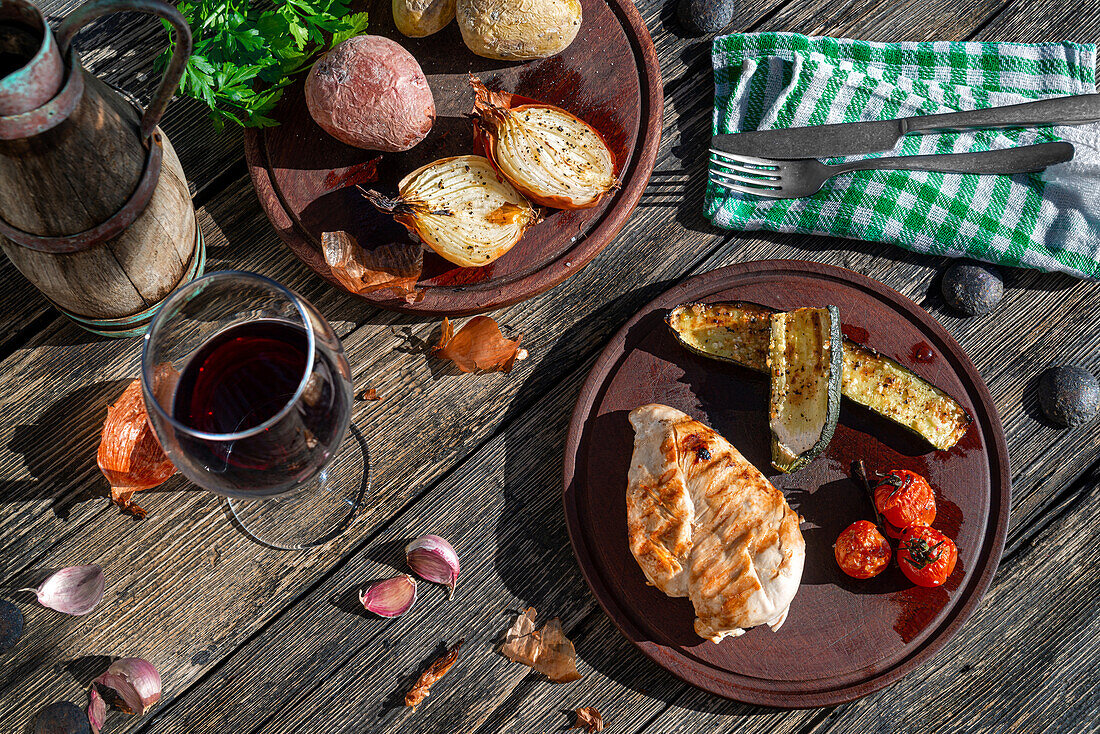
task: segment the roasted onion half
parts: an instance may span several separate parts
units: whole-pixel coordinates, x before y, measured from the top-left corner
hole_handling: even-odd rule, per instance
[[[415,170],[398,183],[399,197],[392,200],[370,189],[364,192],[368,200],[380,210],[393,213],[395,219],[443,258],[462,267],[480,267],[492,262],[511,250],[530,226],[538,221],[538,213],[528,200],[497,172],[484,156],[467,155],[441,159]]]
[[[535,203],[559,209],[580,209],[594,206],[617,186],[614,157],[599,133],[581,119],[556,106],[534,102],[514,105],[519,100],[511,95],[488,90],[475,76],[469,80],[475,91],[475,131],[490,161],[517,189]]]

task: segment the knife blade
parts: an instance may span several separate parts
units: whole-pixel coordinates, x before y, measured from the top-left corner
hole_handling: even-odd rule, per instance
[[[781,159],[818,158],[876,153],[891,150],[905,134],[904,120],[847,123],[713,135],[712,147],[727,153]]]
[[[713,135],[712,147],[727,153],[780,159],[815,158],[865,154],[889,151],[906,135],[961,130],[1086,124],[1100,121],[1100,93],[1053,98],[1006,106],[880,121],[843,123]]]

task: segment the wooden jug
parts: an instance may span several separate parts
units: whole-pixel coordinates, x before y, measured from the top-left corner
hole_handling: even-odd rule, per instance
[[[59,27],[56,41],[41,12],[27,0],[0,0],[0,247],[13,263],[52,303],[81,326],[112,337],[142,334],[158,304],[176,287],[202,274],[205,262],[205,251],[186,180],[177,156],[157,124],[178,84],[191,49],[191,34],[186,20],[170,5],[160,0],[91,0],[72,12]],[[158,89],[144,113],[96,77],[84,71],[70,43],[76,32],[93,19],[121,10],[145,11],[167,20],[175,32],[176,50]]]

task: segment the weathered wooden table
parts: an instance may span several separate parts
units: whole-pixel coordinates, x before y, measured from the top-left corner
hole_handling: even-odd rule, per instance
[[[1082,361],[1100,372],[1100,287],[1063,277],[1011,271],[1004,305],[991,318],[959,319],[943,307],[935,280],[945,262],[880,245],[802,236],[742,236],[714,230],[701,215],[703,151],[712,111],[709,41],[682,37],[670,2],[638,0],[659,52],[666,90],[665,131],[654,180],[625,231],[589,266],[559,288],[493,315],[523,337],[532,357],[510,374],[459,375],[425,356],[440,323],[375,310],[331,288],[292,257],[263,217],[245,171],[239,130],[215,133],[200,107],[177,101],[164,122],[192,181],[212,269],[241,268],[261,272],[296,288],[319,307],[343,337],[358,388],[377,387],[382,401],[356,404],[355,421],[366,435],[374,464],[371,505],[354,528],[328,547],[307,554],[265,550],[232,529],[219,499],[176,478],[140,498],[150,517],[136,522],[109,505],[94,456],[106,406],[137,371],[139,342],[96,339],[60,316],[4,261],[0,268],[0,575],[5,583],[37,568],[98,561],[108,572],[108,592],[100,607],[88,617],[70,618],[26,604],[26,632],[18,648],[0,658],[0,731],[21,732],[37,710],[56,699],[84,703],[86,686],[109,654],[146,656],[163,672],[164,696],[142,719],[111,713],[108,732],[551,732],[572,722],[568,709],[592,704],[614,732],[961,731],[1086,731],[1100,726],[1100,426],[1058,431],[1038,417],[1037,374],[1052,360]],[[612,627],[582,581],[566,537],[560,499],[563,438],[579,385],[607,338],[639,307],[682,278],[730,263],[770,257],[802,258],[840,264],[881,280],[920,302],[960,340],[987,380],[1002,416],[1014,469],[1011,535],[996,580],[979,611],[935,659],[890,689],[838,708],[787,712],[741,706],[696,691],[650,663]],[[1015,41],[1100,40],[1100,0],[744,0],[736,29],[793,31],[881,40],[966,39]],[[403,567],[402,542],[425,531],[448,536],[461,551],[464,570],[454,602],[437,588],[425,589],[413,613],[392,622],[368,617],[355,597],[362,583]],[[529,605],[562,619],[578,650],[583,681],[557,686],[498,655],[494,645],[517,609]],[[77,40],[94,67],[140,95],[151,89],[150,58],[161,43],[159,25],[141,17],[108,20]],[[400,705],[405,686],[446,640],[469,639],[461,660],[414,715]],[[63,16],[78,0],[49,0],[45,9]]]

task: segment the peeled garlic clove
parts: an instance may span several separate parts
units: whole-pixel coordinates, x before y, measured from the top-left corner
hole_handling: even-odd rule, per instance
[[[101,566],[94,564],[63,568],[51,574],[35,590],[25,589],[34,592],[42,605],[60,612],[73,615],[83,615],[91,612],[103,597],[105,586],[105,579]]]
[[[406,547],[406,555],[409,566],[420,577],[428,581],[445,585],[448,589],[448,599],[452,598],[460,571],[460,564],[456,551],[446,539],[436,535],[425,535],[415,540]]]
[[[496,171],[484,156],[466,155],[437,160],[407,175],[399,184],[399,199],[390,199],[374,191],[365,190],[364,195],[380,211],[389,212],[417,238],[446,260],[463,267],[480,267],[492,262],[506,253],[520,240],[527,229],[538,221],[538,214],[527,199]]]
[[[126,712],[139,715],[143,714],[161,698],[161,678],[154,666],[147,661],[139,658],[123,658],[113,662],[105,673],[93,681],[94,684],[102,685],[115,691],[124,703]]]
[[[488,90],[475,76],[470,80],[475,92],[475,129],[488,158],[518,191],[536,204],[561,209],[580,209],[594,206],[616,187],[615,158],[599,133],[578,117],[556,106],[541,103],[517,104],[508,95]]]
[[[386,618],[393,618],[402,615],[412,607],[416,600],[416,580],[407,573],[402,575],[374,583],[364,592],[360,593],[360,601],[367,610]]]

